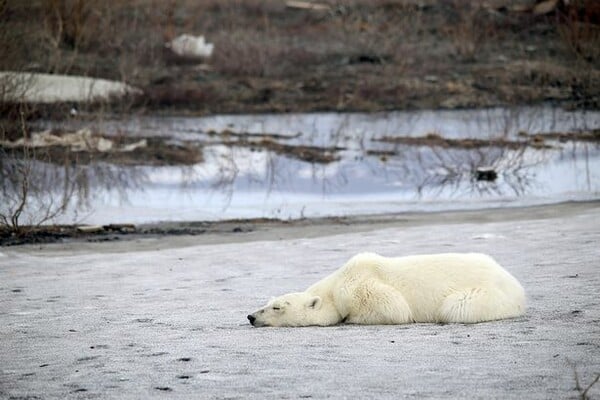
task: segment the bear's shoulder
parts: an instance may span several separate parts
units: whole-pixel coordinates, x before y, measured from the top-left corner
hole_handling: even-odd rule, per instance
[[[363,252],[355,255],[348,261],[348,264],[366,264],[371,263],[382,262],[386,258],[374,252]]]

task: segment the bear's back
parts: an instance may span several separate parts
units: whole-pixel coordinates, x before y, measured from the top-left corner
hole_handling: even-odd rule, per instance
[[[524,299],[524,293],[523,289],[517,280],[488,255],[477,253],[446,253],[426,255],[416,255],[390,258],[381,256],[374,253],[361,253],[352,258],[346,265],[339,270],[342,285],[355,284],[373,279],[391,286],[400,291],[408,303],[412,305],[418,305],[421,310],[435,310],[447,295],[455,292],[468,289],[499,290],[515,298]]]
[[[370,269],[382,279],[388,281],[392,284],[396,281],[407,281],[413,286],[417,281],[421,288],[429,287],[435,289],[440,286],[450,286],[455,288],[479,286],[483,284],[507,280],[519,284],[516,280],[490,256],[479,253],[442,253],[438,254],[405,256],[390,258],[379,256],[366,263]],[[360,260],[364,263],[364,258]]]

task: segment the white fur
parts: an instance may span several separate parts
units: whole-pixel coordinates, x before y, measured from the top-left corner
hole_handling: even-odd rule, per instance
[[[521,316],[525,310],[525,293],[518,281],[489,256],[475,253],[464,254],[452,253],[388,258],[372,253],[362,253],[353,257],[341,268],[310,287],[304,292],[292,293],[273,299],[263,308],[248,316],[254,326],[308,326],[312,325],[327,326],[345,322],[357,324],[402,324],[414,322],[457,323],[473,323]]]

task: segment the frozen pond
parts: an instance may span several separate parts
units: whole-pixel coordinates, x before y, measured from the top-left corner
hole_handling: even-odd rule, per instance
[[[188,166],[132,167],[98,166],[100,173],[88,166],[89,189],[85,208],[68,212],[57,222],[113,223],[227,219],[234,218],[292,218],[512,206],[595,199],[600,192],[600,147],[597,140],[573,140],[545,134],[590,132],[600,128],[600,112],[570,112],[553,108],[537,108],[397,112],[370,114],[344,114],[330,113],[262,115],[228,115],[205,117],[139,117],[126,120],[110,120],[95,124],[92,129],[109,135],[139,138],[162,138],[182,146],[195,146],[201,149],[202,161]],[[481,169],[494,173],[492,180],[478,175]],[[67,123],[63,128],[74,130],[83,126]],[[106,182],[106,176],[117,176],[116,183]],[[40,128],[57,127],[48,123]]]

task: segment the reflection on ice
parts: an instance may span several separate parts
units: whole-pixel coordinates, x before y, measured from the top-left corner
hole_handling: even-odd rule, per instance
[[[226,130],[258,134],[273,133],[294,138],[300,143],[318,146],[343,146],[355,149],[362,148],[361,143],[367,142],[376,137],[400,135],[421,136],[433,132],[438,132],[449,138],[470,138],[513,137],[522,131],[531,133],[548,132],[563,132],[597,128],[600,124],[600,112],[584,111],[572,112],[550,107],[526,107],[513,109],[498,108],[479,110],[448,110],[404,111],[368,114],[357,113],[353,114],[328,113],[240,115],[223,115],[200,118],[186,117],[176,117],[160,118],[144,117],[130,120],[124,127],[123,120],[108,122],[104,125],[113,129],[124,129],[130,132],[145,136],[151,134],[163,136],[168,125],[170,134],[183,139],[193,139],[204,133],[212,131],[219,132]]]
[[[477,208],[509,204],[520,205],[596,198],[600,190],[600,151],[597,141],[575,141],[564,143],[549,138],[533,143],[522,133],[573,132],[600,128],[600,112],[571,112],[550,108],[525,108],[516,110],[427,111],[368,114],[320,114],[215,116],[203,118],[145,117],[124,121],[107,121],[94,129],[110,134],[125,134],[129,137],[163,137],[202,147],[202,162],[191,166],[138,167],[135,188],[127,182],[119,181],[125,193],[108,190],[106,185],[95,186],[96,194],[87,196],[88,213],[84,221],[88,223],[131,222],[136,223],[166,220],[206,220],[259,217],[282,218],[399,212],[408,211]],[[446,147],[423,142],[381,142],[384,137],[419,137],[434,133],[445,139],[495,139],[487,145]],[[482,167],[494,171],[494,179],[480,180],[475,172]],[[66,213],[59,221],[70,222],[74,214]],[[131,171],[130,167],[122,167],[122,171]]]

